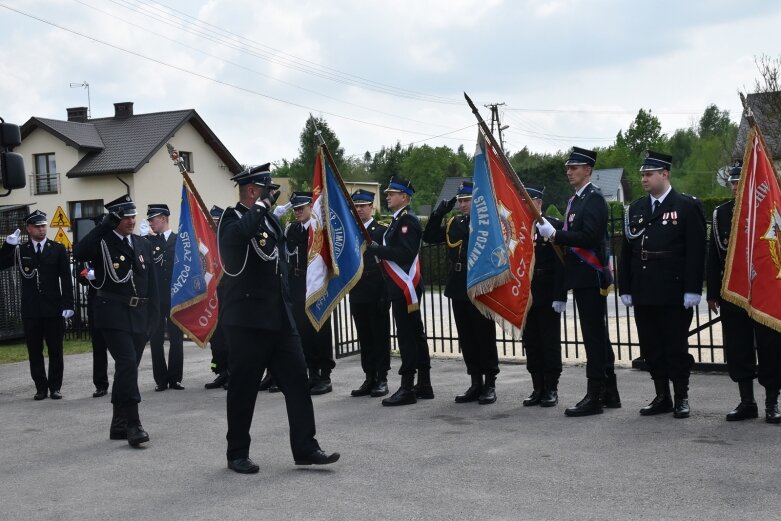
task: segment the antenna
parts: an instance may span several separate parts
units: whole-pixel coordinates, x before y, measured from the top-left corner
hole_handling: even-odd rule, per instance
[[[86,80],[81,83],[70,83],[69,86],[71,88],[85,88],[87,93],[88,103],[88,111],[87,116],[89,120],[91,117],[91,105],[89,84]]]

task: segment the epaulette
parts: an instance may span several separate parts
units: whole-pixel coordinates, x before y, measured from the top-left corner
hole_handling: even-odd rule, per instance
[[[591,183],[590,187],[592,188],[592,192],[593,191],[601,195],[602,195],[602,192],[601,188],[593,183]]]
[[[391,223],[390,221],[380,220],[375,220],[377,223],[386,227],[389,227]]]
[[[681,195],[693,200],[697,200],[698,198],[695,196],[689,194],[683,193],[681,193]]]

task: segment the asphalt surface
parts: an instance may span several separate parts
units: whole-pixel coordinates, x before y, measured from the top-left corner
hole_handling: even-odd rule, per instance
[[[0,518],[4,520],[386,520],[606,520],[779,519],[781,471],[779,465],[781,426],[768,425],[761,419],[727,424],[723,415],[737,403],[737,389],[724,374],[695,374],[691,391],[692,418],[677,421],[670,415],[642,419],[636,411],[651,398],[653,388],[647,374],[623,368],[617,373],[624,408],[581,419],[564,417],[563,409],[581,398],[585,388],[584,367],[566,366],[560,387],[561,405],[548,409],[521,407],[521,401],[530,391],[530,380],[524,365],[503,365],[498,384],[498,402],[492,405],[455,404],[452,397],[469,384],[460,360],[435,360],[431,373],[437,398],[406,407],[382,408],[379,399],[350,397],[348,391],[362,382],[358,357],[337,361],[333,393],[314,398],[319,440],[325,450],[341,452],[341,461],[328,467],[294,467],[290,451],[284,400],[280,394],[260,393],[253,422],[251,455],[261,468],[259,475],[239,475],[225,469],[225,391],[202,388],[212,376],[208,369],[209,351],[185,347],[185,391],[154,392],[148,351],[141,365],[141,419],[152,440],[142,449],[132,449],[124,442],[107,439],[111,408],[108,397],[92,399],[91,354],[66,356],[64,400],[33,402],[34,389],[26,363],[0,365]],[[391,382],[394,391],[399,379],[394,375]],[[759,400],[765,394],[756,386]]]

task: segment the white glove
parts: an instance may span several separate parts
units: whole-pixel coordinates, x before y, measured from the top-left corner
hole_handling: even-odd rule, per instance
[[[93,269],[89,269],[85,277],[86,279],[91,281],[96,279],[95,274]]]
[[[19,244],[19,242],[21,234],[21,230],[17,228],[13,234],[7,236],[5,242],[10,245],[15,246]]]
[[[554,301],[553,300],[552,305],[553,310],[557,313],[562,313],[565,311],[566,307],[566,302],[564,301]]]
[[[631,307],[633,306],[633,302],[632,297],[630,294],[622,294],[624,295],[620,295],[621,300],[623,304],[627,307]]]
[[[148,236],[151,230],[150,226],[147,220],[142,220],[139,226],[139,235],[142,236]]]
[[[701,298],[701,294],[691,293],[685,293],[684,296],[683,304],[686,309],[692,308],[698,306],[700,302]]]
[[[283,205],[279,205],[274,208],[273,213],[275,217],[280,218],[292,207],[292,203],[289,202]]]
[[[66,319],[68,319],[74,316],[74,311],[69,309],[67,309],[62,311],[62,317]]]
[[[555,228],[551,225],[549,221],[543,217],[543,223],[537,222],[536,226],[540,234],[541,235],[546,238],[549,238],[555,234]]]

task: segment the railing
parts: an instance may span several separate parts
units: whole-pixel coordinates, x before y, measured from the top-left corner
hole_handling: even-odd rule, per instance
[[[59,193],[59,173],[53,173],[43,174],[37,173],[29,175],[30,181],[31,194],[36,195],[55,194]]]

